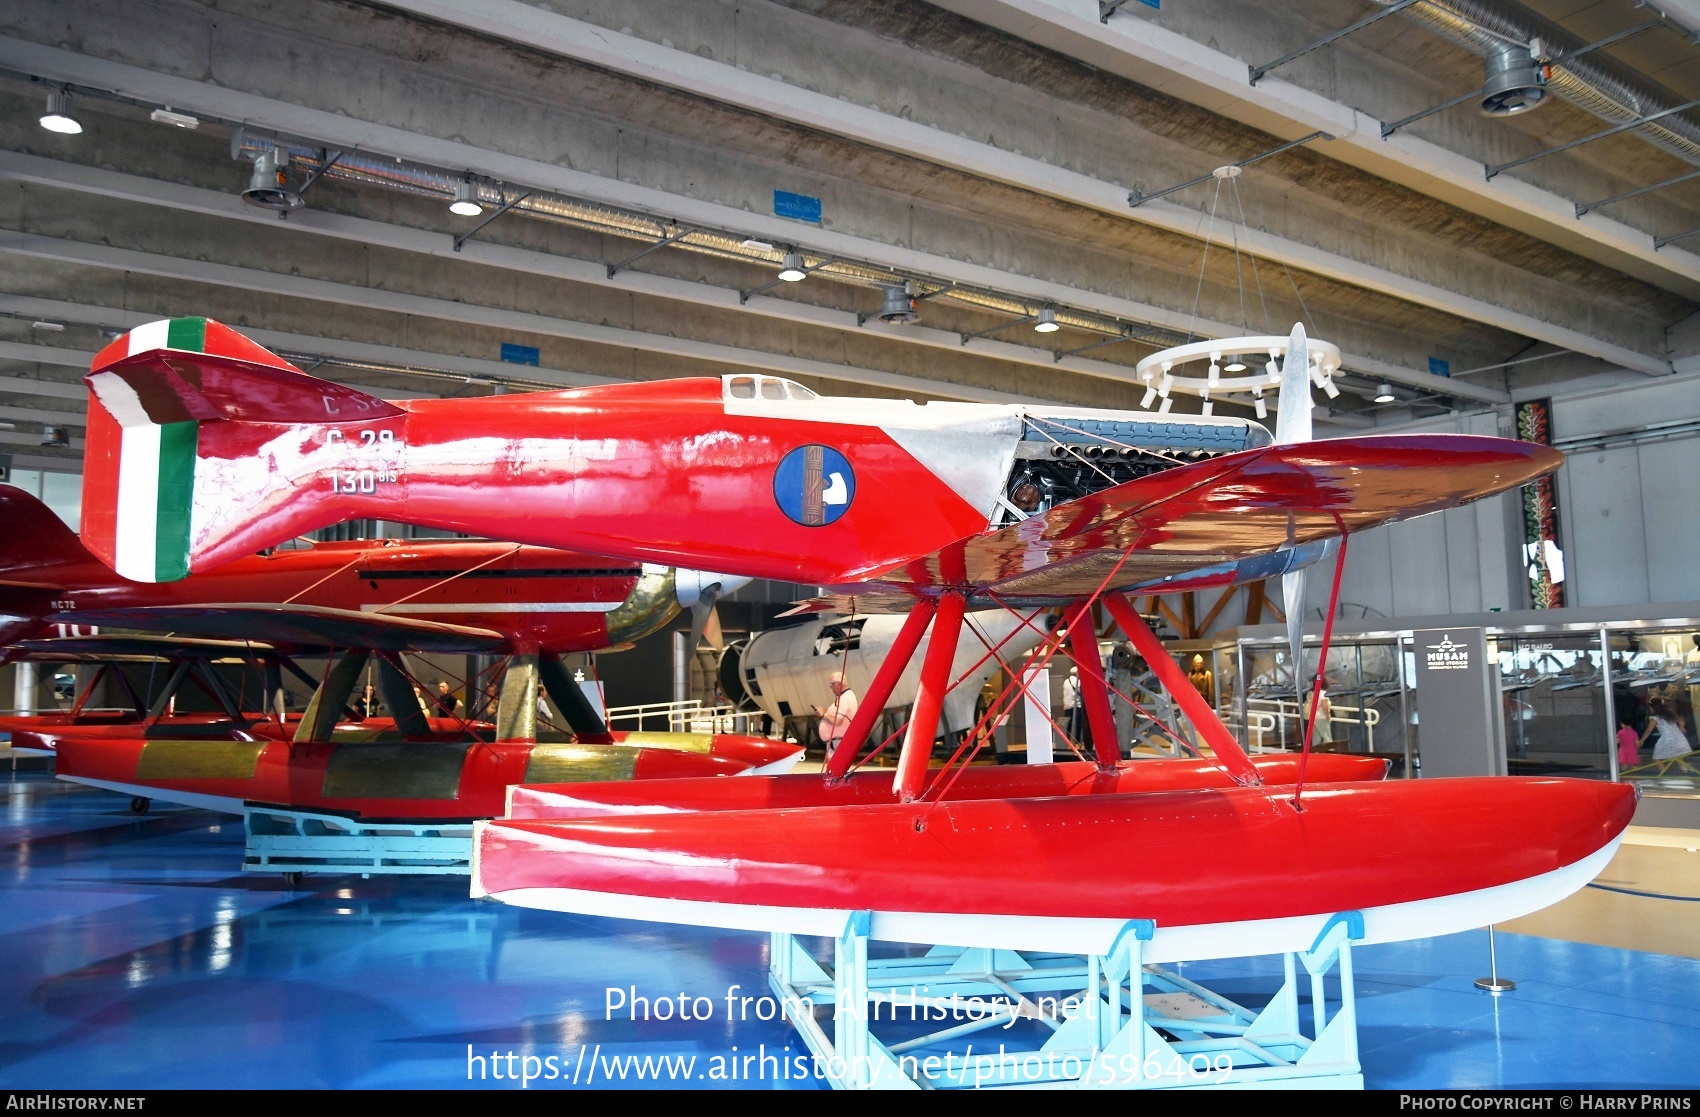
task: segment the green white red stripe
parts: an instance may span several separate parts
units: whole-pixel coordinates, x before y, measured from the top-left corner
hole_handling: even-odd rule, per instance
[[[199,423],[185,415],[181,397],[149,390],[147,381],[126,376],[123,368],[91,373],[91,451],[98,437],[98,461],[91,459],[85,479],[85,502],[92,510],[85,540],[123,576],[142,583],[179,580],[189,572],[189,535]],[[204,352],[207,330],[206,318],[160,320],[137,327],[97,357],[96,368],[162,350]]]

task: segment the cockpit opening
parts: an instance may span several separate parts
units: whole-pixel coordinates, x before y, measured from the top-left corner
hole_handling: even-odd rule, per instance
[[[761,375],[738,374],[725,376],[723,382],[725,399],[734,400],[802,401],[819,399],[816,393],[802,385],[784,378]]]

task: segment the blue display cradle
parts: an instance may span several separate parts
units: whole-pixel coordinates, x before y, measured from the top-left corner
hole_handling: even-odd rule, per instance
[[[835,1089],[1048,1087],[1143,1089],[1288,1087],[1362,1089],[1350,942],[1363,937],[1363,918],[1354,910],[1330,918],[1309,951],[1286,953],[1282,986],[1261,1010],[1251,1011],[1160,966],[1143,964],[1144,947],[1156,930],[1151,921],[1130,920],[1104,956],[933,946],[923,956],[868,957],[870,912],[853,912],[832,947],[830,967],[790,933],[771,935],[770,983],[785,1013]]]
[[[245,871],[260,872],[384,875],[470,875],[472,825],[468,823],[370,823],[330,814],[251,807],[244,812],[247,835],[243,866]]]

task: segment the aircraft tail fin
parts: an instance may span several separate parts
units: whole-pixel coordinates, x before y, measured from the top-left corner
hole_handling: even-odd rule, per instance
[[[88,560],[89,554],[74,531],[42,501],[24,490],[12,485],[0,484],[0,522],[6,525],[6,532],[0,539],[0,581],[53,581],[57,576],[56,568]]]
[[[129,331],[97,354],[86,380],[90,393],[83,503],[83,543],[122,576],[141,582],[166,582],[358,514],[359,500],[339,500],[340,486],[296,484],[305,473],[325,471],[321,450],[337,440],[325,432],[339,423],[384,424],[402,420],[405,410],[354,389],[312,377],[231,328],[206,318],[179,318],[148,323]]]

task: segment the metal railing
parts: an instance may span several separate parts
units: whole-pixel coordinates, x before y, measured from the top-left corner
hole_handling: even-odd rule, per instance
[[[731,705],[704,706],[700,700],[693,699],[682,702],[658,702],[607,708],[605,719],[610,728],[621,727],[621,723],[634,723],[639,730],[650,720],[665,718],[668,732],[749,734],[751,720],[761,715],[737,710]]]
[[[1262,752],[1269,747],[1266,737],[1275,736],[1282,748],[1287,747],[1289,737],[1287,727],[1292,724],[1292,739],[1296,745],[1302,736],[1303,722],[1309,711],[1292,700],[1266,699],[1247,699],[1247,744],[1251,752]],[[1366,734],[1366,746],[1369,751],[1374,751],[1374,729],[1382,717],[1376,708],[1353,707],[1332,703],[1329,718],[1318,717],[1318,733],[1312,741],[1332,739],[1326,730],[1334,724],[1363,726]]]

